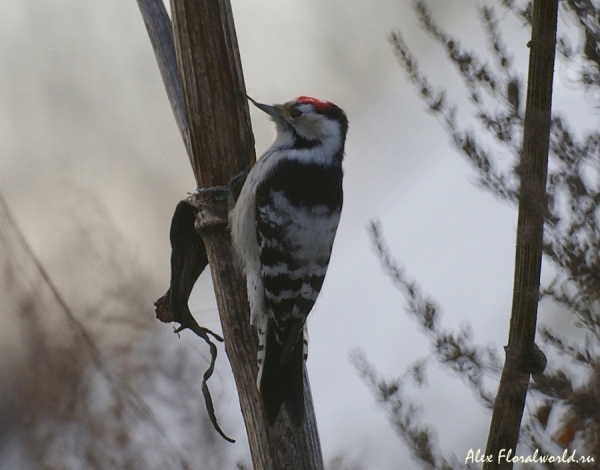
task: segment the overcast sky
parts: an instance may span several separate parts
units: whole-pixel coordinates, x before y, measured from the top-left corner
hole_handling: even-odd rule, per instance
[[[442,309],[444,326],[455,328],[468,323],[481,344],[505,345],[511,299],[516,211],[474,185],[473,171],[451,147],[447,136],[435,118],[426,113],[397,63],[387,38],[392,30],[400,29],[433,83],[449,88],[452,101],[464,104],[465,94],[439,48],[418,28],[409,0],[350,1],[346,0],[233,0],[233,8],[248,93],[262,103],[284,102],[303,94],[334,101],[348,113],[350,124],[345,163],[344,210],[323,292],[309,319],[310,341],[308,367],[325,459],[342,453],[374,470],[418,468],[349,362],[349,354],[359,347],[386,377],[402,374],[408,365],[429,352],[425,337],[404,313],[402,297],[384,275],[370,245],[366,225],[378,219],[392,254]],[[67,212],[82,199],[93,198],[134,253],[157,290],[150,303],[167,289],[169,272],[168,228],[175,204],[194,188],[194,179],[168,104],[144,27],[135,1],[3,0],[0,29],[0,188],[32,245],[69,299],[81,296],[82,279],[73,275],[74,267],[64,264],[61,252],[71,245]],[[413,392],[424,404],[423,418],[437,429],[443,449],[463,460],[469,449],[484,448],[490,418],[459,379],[434,366],[427,387]],[[468,48],[481,48],[485,37],[475,11],[475,0],[430,0],[434,17]],[[220,423],[240,440],[234,453],[245,456],[241,414],[226,386],[234,384],[223,353],[217,371],[222,381]],[[194,293],[191,306],[201,324],[220,331],[210,280],[206,272]],[[519,69],[526,70],[528,33],[510,15],[499,15]],[[575,116],[584,104],[565,71],[559,68],[556,107]],[[251,115],[259,154],[269,145],[274,133],[267,118],[253,107]],[[183,339],[200,352],[204,344],[183,334]],[[509,154],[498,155],[510,163]]]

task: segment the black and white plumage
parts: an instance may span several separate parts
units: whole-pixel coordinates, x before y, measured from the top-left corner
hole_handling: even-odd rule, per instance
[[[285,104],[271,106],[252,102],[260,109],[269,114],[276,125],[277,136],[273,144],[257,162],[249,174],[230,217],[232,240],[237,257],[246,276],[252,323],[257,327],[259,338],[259,371],[257,381],[269,422],[274,422],[283,403],[298,422],[304,414],[303,380],[303,364],[307,354],[306,320],[320,292],[329,262],[342,207],[342,164],[348,121],[343,111],[332,103],[302,96]]]

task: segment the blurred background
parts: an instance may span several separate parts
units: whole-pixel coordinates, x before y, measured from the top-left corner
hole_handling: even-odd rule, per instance
[[[136,1],[4,0],[0,17],[0,191],[11,213],[1,210],[0,342],[0,469],[78,468],[250,468],[248,445],[230,368],[221,344],[215,376],[209,381],[220,425],[237,443],[227,444],[210,428],[200,388],[209,355],[204,343],[190,333],[173,334],[173,327],[154,320],[153,301],[165,293],[169,279],[169,226],[175,205],[196,185],[168,103]],[[323,292],[309,319],[310,347],[308,366],[324,456],[330,470],[418,468],[349,359],[360,350],[382,375],[393,378],[430,351],[427,340],[404,311],[404,299],[381,269],[368,235],[369,222],[379,221],[391,253],[442,309],[444,325],[452,329],[468,323],[477,341],[500,349],[505,345],[511,301],[516,210],[477,187],[470,166],[454,151],[443,128],[424,108],[395,58],[388,36],[399,29],[432,83],[445,87],[451,100],[461,106],[468,98],[444,52],[419,28],[409,0],[344,1],[340,0],[232,0],[247,90],[258,102],[282,103],[302,94],[330,100],[346,110],[350,123],[345,163],[344,210]],[[420,416],[435,429],[442,449],[463,462],[470,449],[484,449],[490,417],[463,382],[440,367],[431,368],[426,387],[413,390],[423,406]],[[485,35],[473,0],[429,0],[434,18],[467,48],[485,52]],[[193,292],[190,307],[200,325],[221,332],[210,277],[205,271]],[[584,101],[559,65],[554,107],[582,122],[591,122]],[[501,27],[518,69],[526,73],[528,30],[511,15],[498,8]],[[274,132],[264,114],[251,109],[258,155],[269,146]],[[565,331],[573,327],[572,320],[547,307],[541,310],[541,322],[553,322]],[[497,157],[507,165],[513,164],[511,153],[500,150]],[[26,244],[46,271],[45,280]]]

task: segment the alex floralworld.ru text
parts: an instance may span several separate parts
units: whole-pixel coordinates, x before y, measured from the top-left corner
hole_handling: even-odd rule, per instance
[[[576,449],[569,454],[569,450],[565,450],[562,455],[540,455],[537,449],[533,455],[523,456],[512,455],[512,450],[501,449],[497,456],[497,463],[500,464],[505,462],[512,463],[590,463],[594,462],[594,458],[589,456],[576,457]],[[475,453],[473,449],[470,449],[465,460],[465,464],[470,463],[492,463],[495,456],[483,454],[479,448]]]

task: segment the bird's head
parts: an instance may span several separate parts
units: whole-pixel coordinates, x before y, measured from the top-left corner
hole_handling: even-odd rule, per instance
[[[335,143],[343,150],[348,127],[348,120],[343,110],[331,102],[305,96],[301,96],[284,104],[268,105],[259,103],[248,97],[254,105],[269,115],[276,124],[277,128],[277,140],[285,142],[289,141],[296,148],[304,147],[309,148],[324,144],[331,144]]]

